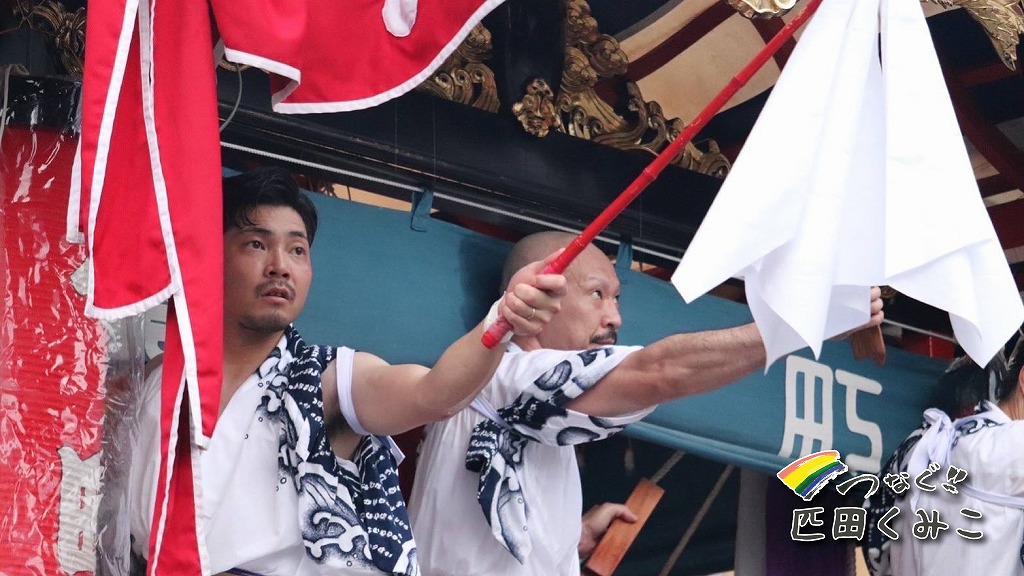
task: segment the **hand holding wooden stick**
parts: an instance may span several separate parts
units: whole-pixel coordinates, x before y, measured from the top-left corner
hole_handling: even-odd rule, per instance
[[[869,322],[863,326],[848,334],[854,357],[857,361],[870,358],[879,366],[884,365],[886,358],[886,349],[880,326],[884,318],[883,305],[880,288],[876,286],[871,288],[870,317]]]
[[[587,559],[582,571],[585,576],[611,576],[614,572],[664,494],[664,489],[657,484],[685,454],[681,451],[677,451],[672,454],[658,471],[649,480],[645,478],[641,479],[625,504],[638,518],[633,522],[614,521],[605,533],[592,553]]]

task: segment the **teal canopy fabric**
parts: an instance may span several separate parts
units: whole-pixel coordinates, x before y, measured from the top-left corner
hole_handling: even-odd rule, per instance
[[[432,364],[446,347],[479,321],[496,298],[501,266],[510,244],[428,217],[429,193],[412,213],[392,210],[312,195],[322,220],[313,249],[314,279],[309,301],[297,326],[309,342],[341,344],[374,353],[392,363]],[[799,456],[825,449],[837,449],[851,469],[874,473],[903,438],[918,424],[945,363],[891,349],[886,367],[854,361],[847,342],[829,342],[818,361],[803,353],[777,361],[766,374],[756,373],[735,384],[710,393],[665,403],[641,423],[628,427],[627,434],[716,460],[774,473]],[[619,273],[623,283],[621,344],[646,344],[673,333],[729,327],[751,321],[746,306],[706,296],[687,306],[670,284],[629,270]]]
[[[502,265],[510,244],[444,222],[433,220],[423,214],[429,208],[429,197],[412,213],[382,208],[310,194],[319,212],[321,222],[311,251],[315,275],[309,298],[297,326],[307,341],[328,344],[341,344],[378,355],[391,363],[433,364],[445,348],[480,321],[497,297]]]

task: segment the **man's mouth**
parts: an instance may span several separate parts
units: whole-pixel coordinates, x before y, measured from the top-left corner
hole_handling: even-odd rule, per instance
[[[591,343],[599,345],[615,345],[617,341],[617,335],[614,331],[610,333],[602,334],[596,336],[592,338]]]
[[[293,294],[292,290],[285,286],[272,286],[261,291],[260,296],[263,297],[267,297],[280,298],[289,301],[293,300]]]

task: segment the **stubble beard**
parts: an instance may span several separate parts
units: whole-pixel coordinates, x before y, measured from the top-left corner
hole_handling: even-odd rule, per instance
[[[254,333],[263,335],[268,334],[280,333],[287,329],[291,322],[285,315],[279,312],[272,312],[260,315],[249,315],[242,317],[239,321],[239,326],[246,330]]]

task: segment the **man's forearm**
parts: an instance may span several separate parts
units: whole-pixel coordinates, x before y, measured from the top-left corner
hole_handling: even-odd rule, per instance
[[[709,391],[734,382],[752,373],[765,363],[766,357],[762,339],[754,323],[734,328],[672,335],[630,355],[591,390],[582,395],[569,406],[573,409],[596,416],[610,417],[638,411],[668,400]]]
[[[506,345],[500,344],[489,350],[481,344],[482,323],[450,346],[442,355],[430,372],[425,376],[421,386],[417,387],[418,402],[426,412],[435,416],[435,421],[449,417],[466,407],[488,382],[496,369],[504,353]]]
[[[764,366],[766,357],[763,341],[755,325],[752,323],[734,328],[675,335],[659,341],[639,352],[635,360],[639,364],[649,362],[662,367],[665,385],[655,392],[660,394],[657,403],[679,397],[706,392],[737,381]],[[655,378],[656,382],[663,379]]]

